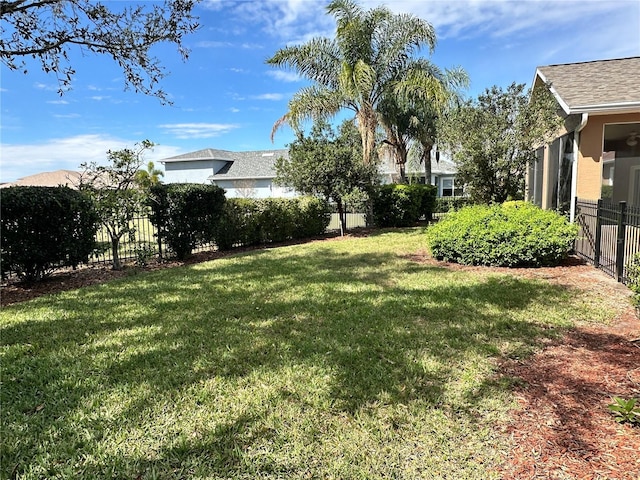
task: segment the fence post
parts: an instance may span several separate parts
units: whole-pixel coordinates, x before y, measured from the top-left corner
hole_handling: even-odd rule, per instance
[[[616,276],[618,282],[623,282],[624,278],[624,257],[626,233],[626,202],[622,200],[619,204],[619,212],[616,247]]]
[[[600,264],[601,244],[602,230],[601,214],[603,201],[600,198],[597,203],[596,214],[596,232],[594,250],[594,264],[595,268],[598,268]]]

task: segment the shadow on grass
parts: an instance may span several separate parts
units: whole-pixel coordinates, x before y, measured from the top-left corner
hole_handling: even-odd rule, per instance
[[[63,464],[93,448],[89,443],[78,443],[78,421],[68,420],[78,411],[92,420],[78,420],[94,436],[111,429],[122,430],[153,420],[148,418],[155,406],[180,400],[180,394],[210,379],[224,379],[232,384],[297,365],[314,366],[328,373],[329,410],[352,415],[382,399],[389,405],[419,401],[427,408],[454,402],[449,392],[461,373],[473,359],[499,356],[507,344],[516,355],[548,333],[543,320],[531,321],[522,313],[533,305],[552,307],[566,300],[567,291],[555,286],[502,276],[478,280],[437,268],[401,261],[391,253],[359,254],[318,247],[312,251],[294,249],[282,253],[256,252],[219,262],[158,272],[16,306],[14,310],[32,318],[2,328],[3,368],[2,472],[5,477],[16,467],[18,472],[48,451],[60,456]],[[260,414],[229,414],[227,421],[207,429],[203,439],[193,439],[177,446],[167,439],[155,462],[125,456],[106,460],[86,475],[106,476],[105,468],[144,471],[186,468],[206,453],[208,469],[227,472],[242,468],[242,451],[249,445],[273,439],[274,431],[260,427]],[[131,397],[115,419],[102,416],[86,404],[99,391],[106,397],[115,392],[131,392]],[[473,410],[493,388],[463,387],[459,405],[448,405],[455,410]],[[69,445],[41,441],[53,431]],[[294,401],[304,403],[304,393],[297,392]]]

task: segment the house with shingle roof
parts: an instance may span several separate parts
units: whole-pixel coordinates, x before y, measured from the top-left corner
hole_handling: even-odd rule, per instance
[[[167,183],[209,183],[217,185],[225,189],[227,198],[239,197],[252,198],[281,197],[291,197],[296,195],[293,189],[273,184],[276,160],[280,157],[288,158],[288,149],[236,152],[208,148],[168,158],[161,161],[165,170],[163,181]]]
[[[208,148],[160,160],[164,167],[163,183],[211,183],[225,189],[227,198],[242,197],[246,198],[289,197],[298,195],[293,188],[274,184],[276,160],[281,157],[288,158],[288,149],[235,152]],[[462,185],[457,184],[455,178],[455,165],[445,158],[436,160],[433,165],[431,183],[438,187],[438,196],[462,195]],[[383,157],[380,166],[380,178],[382,183],[390,183],[397,182],[399,177],[396,166],[390,157]],[[406,174],[424,184],[424,173],[419,167],[409,165]]]
[[[640,57],[624,58],[537,67],[532,88],[549,88],[557,101],[559,114],[564,118],[564,127],[559,131],[555,140],[538,151],[537,160],[530,167],[526,177],[527,198],[545,208],[570,211],[573,219],[574,199],[594,200],[609,199],[614,202],[625,201],[631,204],[640,205]]]

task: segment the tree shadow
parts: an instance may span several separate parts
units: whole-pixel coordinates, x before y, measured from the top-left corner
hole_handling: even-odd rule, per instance
[[[328,388],[332,411],[353,415],[382,399],[391,405],[419,401],[428,408],[454,401],[448,390],[468,360],[501,355],[504,344],[529,346],[550,333],[544,325],[519,314],[534,304],[555,305],[567,296],[564,288],[504,276],[473,280],[441,268],[400,261],[395,254],[359,254],[317,247],[311,255],[293,250],[283,253],[254,252],[217,265],[198,265],[152,273],[14,307],[16,311],[28,311],[32,319],[2,328],[2,343],[6,351],[2,397],[4,438],[25,437],[25,443],[2,443],[3,472],[8,473],[14,465],[26,465],[43,450],[37,439],[54,429],[63,438],[76,438],[75,424],[64,420],[71,412],[89,412],[86,402],[99,392],[136,391],[143,384],[146,391],[122,408],[115,423],[126,430],[127,422],[144,423],[153,407],[172,398],[172,392],[181,392],[214,378],[237,382],[265,370],[275,373],[292,365],[316,366],[329,373]],[[257,433],[242,440],[250,444],[275,434],[261,430],[254,415],[239,415],[205,433],[209,440],[189,442],[182,447],[167,444],[161,453],[161,458],[180,458],[180,448],[191,460],[206,452],[219,460],[210,460],[211,471],[240,462],[235,438],[239,429],[251,426]],[[438,283],[408,285],[397,277],[436,272]],[[484,389],[475,389],[460,395],[460,412],[470,404],[481,402]],[[95,416],[89,429],[107,432],[113,420]],[[431,358],[437,367],[426,369],[422,359]],[[33,414],[26,413],[43,404],[45,408]],[[114,458],[111,462],[115,466],[127,460]]]

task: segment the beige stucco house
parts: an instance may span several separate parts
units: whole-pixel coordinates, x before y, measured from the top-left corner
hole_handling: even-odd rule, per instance
[[[640,206],[640,57],[632,57],[579,63],[543,66],[536,69],[533,88],[549,88],[557,100],[560,114],[564,119],[564,127],[553,142],[537,152],[537,161],[531,165],[526,177],[526,194],[528,199],[544,208],[570,211],[573,219],[574,199],[596,200],[604,198],[617,202],[621,201]]]

